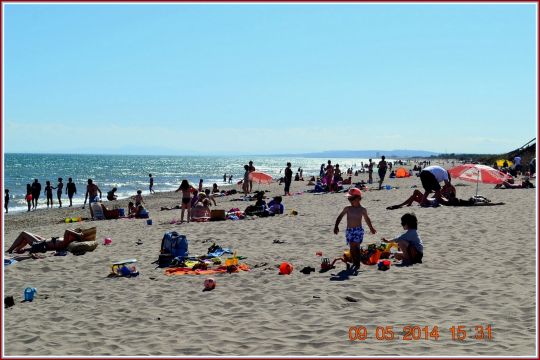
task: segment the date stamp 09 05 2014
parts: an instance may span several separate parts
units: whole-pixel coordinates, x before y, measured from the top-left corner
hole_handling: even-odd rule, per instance
[[[376,326],[374,331],[370,331],[364,326],[351,326],[348,330],[348,339],[351,341],[363,341],[371,338],[380,341],[393,341],[397,340],[408,341],[438,341],[446,336],[453,341],[464,341],[468,339],[479,341],[489,341],[493,340],[493,330],[491,325],[476,325],[469,327],[462,325],[454,325],[447,328],[440,328],[436,325],[432,326],[407,325],[399,328],[392,326]]]

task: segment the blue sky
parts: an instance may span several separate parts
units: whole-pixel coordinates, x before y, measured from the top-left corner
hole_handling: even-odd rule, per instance
[[[119,153],[162,154],[262,154],[333,150],[418,149],[440,152],[502,153],[517,148],[537,135],[536,4],[318,4],[207,4],[197,5],[117,4],[4,4],[3,54],[4,76],[4,152]]]

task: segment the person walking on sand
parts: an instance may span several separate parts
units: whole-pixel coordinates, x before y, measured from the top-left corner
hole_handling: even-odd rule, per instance
[[[383,155],[377,166],[378,170],[379,180],[379,190],[383,189],[382,188],[382,184],[384,180],[388,167],[388,165],[385,159],[385,156]]]
[[[63,180],[62,178],[58,178],[57,191],[57,198],[59,202],[59,208],[63,207],[62,206],[62,202],[61,200],[63,189],[64,183],[63,185]]]
[[[353,264],[353,271],[358,271],[360,267],[360,245],[363,241],[364,234],[364,230],[362,226],[362,219],[364,219],[372,234],[376,234],[376,231],[372,225],[371,220],[368,215],[367,209],[361,206],[362,192],[357,188],[351,188],[346,195],[351,205],[344,208],[337,218],[334,229],[334,234],[339,234],[339,225],[342,219],[346,214],[347,218],[347,227],[345,235],[347,244],[350,248],[350,252]]]
[[[44,189],[44,194],[46,195],[47,203],[47,208],[49,208],[49,201],[50,203],[51,209],[53,206],[53,194],[52,190],[55,189],[51,184],[50,181],[46,181],[46,185]]]
[[[249,171],[250,173],[255,171],[256,169],[253,164],[253,161],[250,160],[248,164],[249,166]],[[249,193],[251,193],[252,192],[253,182],[252,180],[249,180]]]
[[[231,184],[232,182],[233,176],[234,175],[230,174],[228,179],[228,183]]]
[[[183,223],[184,219],[184,213],[186,209],[187,211],[187,221],[189,224],[191,217],[191,191],[192,187],[191,187],[186,179],[183,179],[179,187],[175,192],[179,192],[180,191],[182,192],[181,209],[181,223]]]
[[[36,178],[32,184],[32,199],[33,209],[35,209],[37,208],[39,196],[40,196],[42,187],[38,180]]]
[[[84,209],[86,204],[87,200],[89,201],[90,212],[93,219],[94,215],[92,207],[92,203],[97,202],[101,199],[102,195],[102,193],[98,186],[94,184],[92,179],[88,179],[87,183],[88,183],[86,192],[85,197],[84,203],[82,208]],[[97,195],[98,191],[99,193],[99,198]]]
[[[68,177],[68,182],[66,185],[66,193],[68,196],[70,204],[69,207],[72,207],[72,200],[73,196],[76,192],[76,187],[75,183],[73,183],[71,176],[69,179]]]
[[[284,183],[285,181],[284,190],[285,196],[289,195],[290,197],[290,187],[292,180],[292,175],[293,173],[291,167],[292,166],[290,162],[287,162],[287,166],[284,171]]]
[[[153,174],[149,174],[149,188],[150,194],[156,193],[155,192],[153,189],[154,185],[154,179],[152,175]]]

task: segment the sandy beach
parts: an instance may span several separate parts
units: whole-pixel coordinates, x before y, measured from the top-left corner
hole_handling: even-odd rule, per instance
[[[384,183],[399,189],[378,191],[373,183],[365,193],[361,204],[367,208],[377,235],[366,234],[363,244],[379,243],[381,237],[393,238],[403,233],[399,217],[412,210],[420,220],[418,230],[425,247],[423,263],[409,267],[391,266],[390,271],[378,271],[376,266],[362,266],[358,276],[346,276],[343,263],[325,273],[319,273],[321,261],[318,251],[332,260],[347,249],[344,236],[346,222],[342,221],[338,236],[332,232],[337,215],[349,203],[342,193],[315,195],[304,191],[312,188],[305,182],[293,182],[291,191],[302,194],[284,198],[285,215],[236,221],[171,224],[171,220],[180,218],[180,210],[160,211],[161,206],[175,206],[181,201],[178,193],[161,193],[144,197],[153,223],[148,226],[145,219],[125,219],[81,222],[75,225],[85,228],[97,226],[97,250],[81,255],[55,256],[48,252],[43,259],[21,261],[4,268],[4,296],[14,296],[16,305],[4,310],[4,352],[6,356],[128,356],[270,356],[446,356],[459,355],[476,356],[534,356],[536,332],[536,189],[501,190],[480,183],[479,193],[494,202],[505,202],[504,206],[423,208],[416,206],[390,211],[385,208],[403,201],[412,194],[414,185],[422,190],[419,177],[388,179]],[[204,275],[165,275],[165,269],[155,267],[163,234],[173,229],[188,237],[190,255],[203,255],[213,243],[236,250],[251,268],[248,272],[213,275],[217,282],[216,290],[203,292]],[[47,237],[62,235],[65,229],[75,227],[62,221],[66,217],[89,217],[89,210],[78,207],[6,215],[4,225],[4,251],[23,229]],[[137,258],[140,275],[134,278],[108,278],[112,262],[129,258]],[[439,338],[404,340],[405,326],[438,327]],[[245,208],[252,202],[232,201],[241,197],[237,194],[217,199],[217,209]],[[476,184],[456,180],[458,198],[467,199],[475,194]],[[283,187],[276,184],[254,186],[254,190],[268,190],[267,197],[282,195]],[[376,339],[377,327],[392,327],[394,340]],[[279,276],[277,267],[284,260],[295,266],[292,275]],[[366,340],[350,340],[351,330],[363,326],[368,331]],[[29,286],[38,289],[34,302],[22,302],[24,289]],[[478,326],[491,329],[493,340],[477,339]],[[459,328],[467,332],[465,341],[453,340],[451,327]],[[318,270],[308,275],[298,272],[307,265]],[[110,246],[101,245],[105,236],[113,239]],[[361,174],[352,181],[367,180],[367,174]],[[118,205],[127,209],[127,200],[119,200]],[[294,208],[299,215],[289,215]]]

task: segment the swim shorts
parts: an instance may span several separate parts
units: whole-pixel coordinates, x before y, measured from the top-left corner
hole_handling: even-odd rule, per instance
[[[420,178],[423,188],[427,191],[436,191],[441,190],[441,187],[435,176],[430,171],[424,170],[420,172]]]
[[[346,231],[346,237],[347,245],[348,245],[352,242],[360,244],[363,242],[364,233],[364,229],[360,226],[359,227],[351,228],[347,228]]]
[[[191,199],[192,198],[188,198],[188,197],[186,198],[182,198],[182,204],[186,204],[186,205],[190,203]]]
[[[97,196],[91,197],[89,197],[89,204],[91,204],[95,202],[97,203],[99,200],[99,196],[95,195]]]

